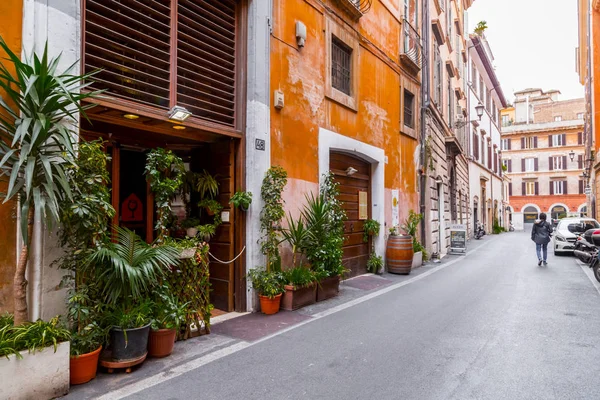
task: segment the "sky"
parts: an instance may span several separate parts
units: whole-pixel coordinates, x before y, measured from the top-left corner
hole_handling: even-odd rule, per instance
[[[469,33],[479,21],[486,20],[488,27],[485,34],[494,55],[496,72],[507,100],[512,103],[515,91],[527,88],[540,88],[544,90],[556,89],[561,91],[560,100],[584,97],[584,90],[575,71],[575,49],[578,45],[577,0],[476,0],[468,11]]]

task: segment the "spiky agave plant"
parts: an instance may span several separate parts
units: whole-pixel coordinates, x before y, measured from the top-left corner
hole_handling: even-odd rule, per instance
[[[81,100],[98,95],[97,91],[82,92],[90,83],[89,78],[94,74],[72,75],[78,61],[62,72],[57,71],[61,57],[49,58],[47,44],[42,55],[25,56],[22,61],[0,37],[0,47],[8,56],[0,65],[0,88],[6,95],[5,100],[0,97],[0,178],[7,183],[7,191],[0,196],[4,203],[19,199],[18,213],[20,217],[23,242],[14,279],[15,326],[23,323],[28,317],[26,294],[27,281],[25,275],[33,227],[34,216],[36,211],[49,226],[59,220],[59,208],[72,202],[71,190],[66,175],[66,167],[74,163],[74,144],[76,140],[76,123],[78,116],[85,117],[85,110],[90,106],[81,106]]]

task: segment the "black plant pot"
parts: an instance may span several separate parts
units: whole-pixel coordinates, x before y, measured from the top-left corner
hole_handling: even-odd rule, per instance
[[[124,330],[118,327],[113,327],[110,332],[111,357],[113,361],[119,361],[134,360],[144,356],[147,351],[149,333],[151,324],[138,328]]]

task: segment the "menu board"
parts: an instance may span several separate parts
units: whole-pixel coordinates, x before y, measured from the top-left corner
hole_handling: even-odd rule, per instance
[[[466,227],[465,225],[452,225],[450,228],[450,251],[455,252],[466,253],[467,236]]]

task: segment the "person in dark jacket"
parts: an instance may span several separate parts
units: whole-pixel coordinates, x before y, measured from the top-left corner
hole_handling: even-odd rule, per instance
[[[548,244],[551,239],[552,230],[552,226],[546,221],[547,217],[545,213],[540,213],[540,219],[535,221],[532,229],[531,236],[531,240],[536,243],[536,251],[538,259],[538,266],[542,266],[542,262],[547,267],[547,250]]]

